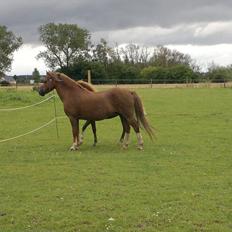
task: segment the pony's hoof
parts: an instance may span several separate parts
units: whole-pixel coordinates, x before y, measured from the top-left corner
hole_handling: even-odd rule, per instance
[[[143,145],[138,145],[137,148],[138,150],[143,151],[144,150]]]
[[[97,144],[95,143],[94,142],[93,147],[96,147]]]
[[[70,147],[70,151],[74,151],[79,150],[79,147],[76,145],[74,145]]]
[[[125,144],[121,147],[125,150],[128,149],[128,144]]]

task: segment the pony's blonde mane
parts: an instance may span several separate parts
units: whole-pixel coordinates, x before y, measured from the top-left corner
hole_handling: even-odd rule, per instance
[[[96,90],[93,85],[81,80],[77,81],[77,83],[81,85],[83,87],[87,89],[92,92],[96,92]]]
[[[56,72],[58,73],[55,73],[59,75],[59,79],[63,80],[66,84],[70,83],[69,84],[71,83],[74,84],[75,83],[76,85],[76,82],[69,77],[63,73]]]
[[[71,86],[76,85],[80,87],[81,89],[86,90],[93,92],[95,92],[95,91],[94,87],[86,82],[82,81],[77,81],[77,82],[72,79],[63,73],[58,73],[58,72],[55,74],[59,74],[59,78],[64,81],[66,85]]]

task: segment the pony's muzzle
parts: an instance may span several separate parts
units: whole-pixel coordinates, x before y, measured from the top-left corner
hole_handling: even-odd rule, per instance
[[[40,96],[44,96],[45,95],[45,91],[44,90],[40,88],[39,91],[38,91]]]

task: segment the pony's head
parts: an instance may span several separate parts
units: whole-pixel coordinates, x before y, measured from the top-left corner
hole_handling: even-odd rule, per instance
[[[57,82],[61,82],[63,80],[60,77],[60,73],[56,72],[47,72],[47,73],[44,79],[42,84],[39,86],[39,90],[38,91],[41,96],[43,96],[50,92],[51,91],[55,88]]]

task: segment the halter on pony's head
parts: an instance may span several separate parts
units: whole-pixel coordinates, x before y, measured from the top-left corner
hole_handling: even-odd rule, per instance
[[[61,82],[63,81],[61,77],[61,74],[59,73],[52,72],[48,72],[47,71],[46,76],[44,80],[42,85],[40,85],[39,89],[39,93],[42,97],[43,96],[51,91],[55,88],[55,82]]]

